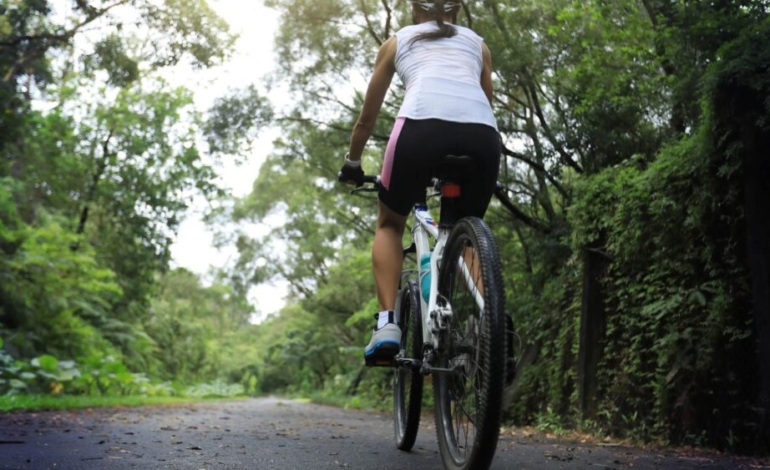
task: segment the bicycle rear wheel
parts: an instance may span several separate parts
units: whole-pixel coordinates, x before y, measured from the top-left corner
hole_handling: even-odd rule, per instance
[[[441,332],[434,368],[454,370],[434,373],[435,420],[440,451],[446,470],[487,469],[491,464],[496,448],[501,420],[501,409],[506,368],[506,327],[502,273],[498,250],[488,227],[479,218],[464,218],[459,221],[449,235],[439,271],[439,302],[450,305],[452,313],[448,329]],[[479,306],[479,299],[483,299],[483,311]]]
[[[420,371],[413,368],[396,367],[394,371],[393,387],[394,397],[394,423],[396,444],[398,449],[408,451],[413,447],[417,433],[420,419],[424,378]],[[399,323],[402,329],[401,350],[400,356],[410,359],[422,360],[422,321],[419,297],[420,293],[416,282],[410,280],[400,293]]]

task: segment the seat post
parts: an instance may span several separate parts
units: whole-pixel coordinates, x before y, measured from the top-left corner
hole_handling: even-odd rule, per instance
[[[461,193],[461,188],[460,183],[467,180],[472,177],[475,170],[475,165],[473,159],[467,155],[447,155],[439,160],[439,179],[441,182],[441,198],[440,227],[445,228],[450,228],[457,222],[460,214],[459,200]]]
[[[448,228],[454,225],[457,221],[457,215],[459,212],[458,204],[461,193],[461,186],[452,182],[443,182],[441,189],[440,222],[440,228]]]

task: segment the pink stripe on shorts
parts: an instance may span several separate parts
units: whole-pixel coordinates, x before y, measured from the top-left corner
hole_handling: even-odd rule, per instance
[[[389,189],[393,163],[393,160],[398,139],[405,120],[405,118],[401,117],[396,119],[396,120],[387,145],[381,176],[381,182],[386,189]]]

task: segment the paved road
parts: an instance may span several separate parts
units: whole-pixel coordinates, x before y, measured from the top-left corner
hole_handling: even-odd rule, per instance
[[[391,419],[389,415],[346,410],[269,398],[190,405],[15,414],[0,414],[0,469],[236,469],[328,469],[437,470],[441,468],[434,428],[429,419],[423,421],[414,451],[399,452],[393,444]],[[767,468],[748,460],[704,454],[686,455],[674,452],[650,452],[631,448],[598,446],[549,439],[539,435],[505,431],[501,438],[492,469],[541,469],[644,470],[703,469],[714,470]]]

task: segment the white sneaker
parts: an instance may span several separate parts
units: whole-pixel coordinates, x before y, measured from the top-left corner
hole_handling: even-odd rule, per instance
[[[390,312],[389,321],[380,328],[375,327],[373,331],[372,337],[364,352],[365,362],[367,366],[390,366],[394,357],[399,353],[401,345],[401,329],[393,320],[393,312]],[[376,319],[379,314],[375,314]]]

